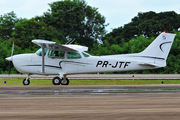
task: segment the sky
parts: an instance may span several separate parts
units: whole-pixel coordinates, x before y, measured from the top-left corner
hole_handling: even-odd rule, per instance
[[[180,14],[180,0],[85,0],[87,4],[93,7],[98,8],[99,13],[105,17],[106,19],[106,23],[109,23],[108,27],[106,27],[107,32],[111,32],[113,30],[112,29],[120,27],[132,21],[130,20],[136,16],[137,16],[138,12],[146,12],[153,11],[157,13],[161,12],[170,11],[174,11],[178,14]],[[0,0],[0,15],[4,15],[4,14],[12,11],[16,14],[18,18],[25,18],[29,19],[36,16],[40,16],[50,8],[48,4],[59,0]]]

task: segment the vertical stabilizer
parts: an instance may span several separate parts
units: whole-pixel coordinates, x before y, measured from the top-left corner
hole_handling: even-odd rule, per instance
[[[158,64],[162,66],[166,66],[166,60],[170,51],[172,44],[176,35],[177,34],[165,33],[164,32],[160,34],[146,49],[139,54],[142,56],[144,56],[148,58],[152,58],[154,63],[154,64]]]

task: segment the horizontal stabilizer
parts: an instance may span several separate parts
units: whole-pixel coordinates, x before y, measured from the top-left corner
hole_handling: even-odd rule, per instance
[[[138,64],[141,65],[146,66],[159,67],[165,67],[167,65],[164,66],[152,63],[148,63],[142,62]]]

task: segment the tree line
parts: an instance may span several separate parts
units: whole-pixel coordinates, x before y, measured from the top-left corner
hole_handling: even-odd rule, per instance
[[[11,55],[12,40],[15,44],[14,50],[14,54],[27,53],[32,53],[39,49],[39,46],[33,44],[30,40],[37,39],[42,39],[54,41],[61,44],[64,44],[68,41],[75,39],[75,44],[85,45],[85,46],[89,47],[88,53],[99,56],[103,55],[118,54],[135,53],[140,52],[146,48],[161,32],[165,30],[168,32],[175,33],[176,37],[171,49],[169,56],[167,60],[167,67],[154,70],[135,71],[123,72],[117,72],[120,73],[161,73],[168,74],[170,73],[175,74],[180,73],[179,66],[180,68],[180,56],[178,52],[180,48],[179,44],[180,42],[180,32],[177,31],[180,27],[180,15],[173,11],[166,12],[156,13],[152,11],[144,13],[140,13],[132,19],[130,23],[123,25],[125,26],[118,27],[114,29],[110,33],[106,33],[106,26],[109,24],[105,24],[105,17],[98,12],[98,8],[91,7],[83,0],[66,0],[62,1],[59,1],[49,4],[50,8],[47,12],[42,13],[42,15],[31,18],[32,19],[18,18],[13,11],[0,16],[0,50],[1,54],[0,59],[0,74],[8,73],[8,67],[9,63],[4,59]],[[14,67],[11,73],[18,73]],[[103,44],[99,44],[99,40],[103,42]]]

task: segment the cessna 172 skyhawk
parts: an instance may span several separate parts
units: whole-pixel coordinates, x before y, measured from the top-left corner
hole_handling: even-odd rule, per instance
[[[66,75],[74,74],[103,72],[120,71],[142,70],[149,69],[153,69],[167,66],[166,65],[166,60],[176,34],[167,33],[163,32],[143,51],[139,53],[118,55],[96,56],[92,56],[86,53],[88,47],[77,45],[61,45],[51,41],[43,40],[32,40],[33,43],[37,44],[42,47],[34,54],[22,54],[16,55],[6,58],[7,60],[12,61],[14,65],[19,72],[28,74],[28,76],[23,82],[24,85],[29,85],[30,83],[29,77],[33,74],[50,75],[59,75],[58,77],[54,77],[52,81],[54,85],[68,85],[69,81]]]

